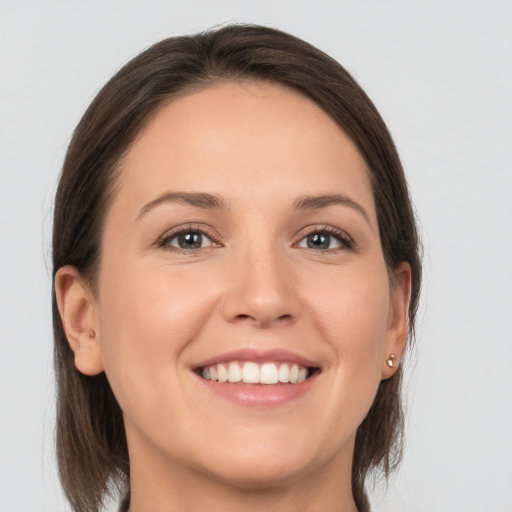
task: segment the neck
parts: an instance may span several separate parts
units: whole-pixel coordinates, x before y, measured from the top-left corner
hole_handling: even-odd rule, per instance
[[[223,510],[223,512],[260,512],[264,510],[278,510],[282,512],[295,512],[299,510],[306,512],[358,512],[351,491],[351,473],[352,449],[349,454],[340,454],[315,469],[291,476],[278,482],[263,483],[234,482],[226,481],[214,475],[161,459],[147,448],[138,453],[130,452],[131,466],[130,471],[131,489],[130,512],[176,512],[185,510],[189,512],[202,512],[206,510]]]

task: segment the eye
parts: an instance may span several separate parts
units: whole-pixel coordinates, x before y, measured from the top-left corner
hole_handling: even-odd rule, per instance
[[[344,232],[335,228],[329,227],[325,227],[320,230],[311,232],[301,239],[298,245],[298,247],[316,250],[334,250],[344,248],[351,249],[353,244],[352,239]]]
[[[196,250],[208,247],[214,247],[219,245],[214,242],[210,236],[209,236],[200,229],[188,227],[168,234],[157,244],[161,247],[188,251],[191,250]]]
[[[197,232],[188,232],[184,233],[180,233],[167,242],[167,245],[175,246],[184,249],[197,249],[203,247],[204,243],[210,242],[209,238],[201,233]]]

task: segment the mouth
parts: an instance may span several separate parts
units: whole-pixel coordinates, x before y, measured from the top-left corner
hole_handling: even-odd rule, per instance
[[[272,397],[271,401],[278,401],[279,396],[283,399],[299,395],[307,390],[315,379],[322,371],[322,367],[319,361],[315,361],[293,352],[279,348],[263,350],[251,348],[242,348],[231,352],[221,354],[205,360],[196,365],[192,369],[202,382],[209,386],[211,390],[216,391],[226,396],[235,396],[242,397],[245,402],[251,397],[256,401],[265,397]]]
[[[288,403],[293,403],[307,394],[317,380],[316,376],[322,372],[321,364],[289,351],[281,349],[265,350],[256,350],[252,348],[246,348],[227,353],[210,358],[191,368],[199,380],[209,392],[238,405],[260,409],[266,409],[278,407]]]
[[[301,384],[314,375],[320,373],[320,367],[310,366],[291,361],[276,361],[233,360],[200,366],[194,370],[202,379],[223,384],[228,383],[252,385],[290,385]]]

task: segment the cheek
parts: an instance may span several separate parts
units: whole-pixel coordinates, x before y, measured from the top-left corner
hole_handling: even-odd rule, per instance
[[[368,266],[363,273],[356,268],[349,272],[340,271],[339,275],[325,279],[322,293],[318,292],[319,286],[312,287],[310,293],[314,298],[311,304],[312,316],[317,325],[317,329],[332,352],[333,369],[336,373],[336,385],[341,390],[368,396],[364,401],[371,401],[381,378],[383,352],[386,340],[390,300],[387,274],[385,270],[368,272]],[[381,268],[375,264],[376,269]]]
[[[197,280],[185,279],[177,272],[171,272],[142,265],[132,265],[129,271],[124,269],[119,265],[115,270],[105,272],[106,276],[101,284],[105,293],[102,297],[101,311],[102,331],[114,347],[122,344],[124,349],[137,350],[149,356],[146,348],[150,345],[155,349],[161,344],[168,350],[179,350],[181,342],[187,339],[197,326],[197,321],[201,316],[199,312],[207,306],[203,303],[205,298]]]
[[[346,271],[332,272],[324,276],[322,283],[317,279],[310,288],[308,295],[313,297],[312,306],[316,311],[315,316],[317,321],[326,333],[332,343],[343,353],[347,350],[347,355],[379,347],[385,337],[390,304],[389,285],[385,269],[380,270],[377,264],[373,270],[370,265],[370,270],[356,267]]]
[[[117,266],[105,267],[104,277],[100,284],[101,297],[100,320],[102,352],[106,374],[117,398],[125,412],[129,411],[132,404],[142,401],[147,403],[153,397],[157,399],[153,390],[156,382],[168,382],[171,387],[180,378],[177,369],[182,351],[198,334],[204,326],[212,303],[197,279],[185,279],[175,272],[171,274],[161,269],[157,270],[148,267],[132,265],[129,272],[119,261]]]

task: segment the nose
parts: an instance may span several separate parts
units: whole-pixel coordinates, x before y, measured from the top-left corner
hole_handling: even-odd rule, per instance
[[[296,287],[297,282],[292,268],[285,256],[274,250],[252,251],[248,254],[243,255],[230,265],[228,277],[228,289],[223,301],[223,316],[230,322],[250,324],[258,328],[266,328],[277,325],[289,324],[295,321],[298,315],[299,304]]]

